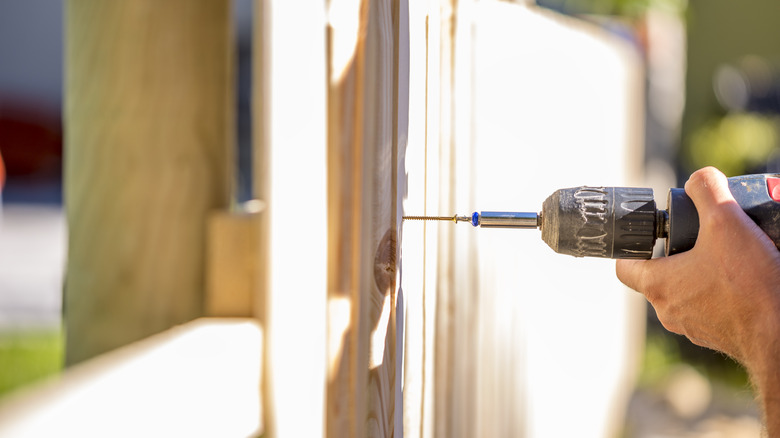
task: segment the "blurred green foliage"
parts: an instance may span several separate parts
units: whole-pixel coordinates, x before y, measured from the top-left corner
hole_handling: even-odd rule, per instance
[[[732,359],[719,352],[694,345],[683,336],[677,335],[659,329],[648,331],[638,384],[642,388],[657,388],[665,381],[676,366],[683,363],[692,366],[703,375],[712,381],[719,382],[735,390],[743,390],[750,387],[748,374],[744,368]]]
[[[58,373],[62,369],[63,359],[63,338],[60,330],[16,330],[14,331],[0,332],[0,396],[5,394],[24,385]]]
[[[649,334],[647,335],[641,370],[638,383],[640,387],[653,387],[658,385],[669,374],[670,370],[673,366],[681,361],[680,351],[677,345],[668,335],[660,334],[653,335]]]
[[[721,118],[712,120],[696,129],[691,135],[689,153],[689,158],[692,168],[699,168],[710,165],[718,168],[728,176],[734,176],[744,174],[766,163],[776,149],[780,135],[777,118],[773,117],[750,113],[730,113]]]

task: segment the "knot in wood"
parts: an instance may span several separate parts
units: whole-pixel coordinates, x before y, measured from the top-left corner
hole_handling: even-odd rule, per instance
[[[396,230],[392,228],[387,230],[383,237],[379,242],[375,255],[374,264],[374,277],[377,287],[381,293],[385,295],[389,293],[394,289],[396,276],[396,249],[397,243]]]

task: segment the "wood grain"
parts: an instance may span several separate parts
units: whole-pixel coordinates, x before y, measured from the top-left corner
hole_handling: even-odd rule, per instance
[[[68,363],[74,363],[202,315],[204,295],[204,248],[207,212],[228,206],[231,189],[232,100],[233,93],[230,4],[219,0],[196,2],[177,0],[162,3],[152,0],[124,0],[108,2],[73,0],[66,6],[65,191],[69,229],[68,264],[64,300]]]
[[[327,407],[327,436],[394,436],[397,421],[396,400],[400,393],[400,381],[397,301],[398,297],[398,189],[399,149],[405,148],[408,85],[406,79],[408,47],[405,1],[365,0],[351,9],[344,8],[337,11],[350,17],[331,20],[329,31],[330,60],[328,121],[329,265],[328,271],[329,333]],[[345,52],[352,53],[348,63],[343,63]]]

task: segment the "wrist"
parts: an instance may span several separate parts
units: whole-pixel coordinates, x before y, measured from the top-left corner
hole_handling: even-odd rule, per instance
[[[756,347],[744,361],[743,365],[747,368],[758,399],[761,404],[766,425],[768,436],[780,436],[780,342],[775,339],[780,331],[780,313],[774,313],[769,315],[767,323],[758,335],[756,341],[752,344]]]
[[[763,377],[763,382],[754,381],[758,397],[758,401],[761,406],[766,435],[761,436],[775,437],[780,436],[780,395],[777,394],[780,389],[780,378],[778,378],[778,373],[774,371]]]
[[[761,325],[755,340],[752,343],[753,348],[744,359],[743,363],[750,374],[754,384],[758,386],[758,389],[770,388],[775,389],[780,389],[780,357],[780,342],[776,338],[780,331],[780,323],[777,316],[772,315],[766,325]],[[780,397],[780,392],[775,393]]]

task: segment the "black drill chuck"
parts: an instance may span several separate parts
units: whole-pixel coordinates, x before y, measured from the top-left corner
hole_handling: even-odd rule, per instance
[[[542,239],[556,252],[581,257],[647,259],[651,257],[656,238],[661,236],[663,228],[663,214],[657,211],[652,189],[644,188],[598,187],[578,187],[558,190],[544,201],[541,216]]]

